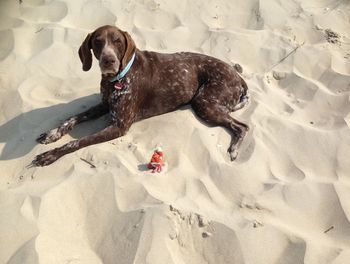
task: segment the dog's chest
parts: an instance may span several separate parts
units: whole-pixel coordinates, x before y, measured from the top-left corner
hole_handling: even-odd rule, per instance
[[[112,82],[104,80],[101,83],[101,94],[103,103],[108,104],[110,108],[111,107],[126,97],[125,95],[131,94],[131,87],[130,80],[131,79],[127,78],[124,80],[116,81]]]
[[[122,98],[123,95],[130,94],[131,92],[131,87],[129,78],[125,79],[127,80],[124,80],[113,82],[113,86],[110,100],[112,100],[110,103],[113,101],[115,102],[119,100],[118,99]]]
[[[133,91],[131,82],[130,78],[126,78],[120,81],[110,82],[103,82],[101,86],[102,101],[108,105],[112,123],[120,124],[126,122],[132,122],[134,104],[132,92]]]

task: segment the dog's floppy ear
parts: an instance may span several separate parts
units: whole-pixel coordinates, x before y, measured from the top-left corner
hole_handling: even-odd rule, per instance
[[[86,71],[87,71],[91,68],[92,64],[92,60],[91,45],[91,35],[93,34],[88,34],[87,36],[81,45],[79,49],[79,56],[83,66],[83,70]]]
[[[122,31],[123,34],[125,38],[126,42],[126,50],[123,57],[122,62],[122,69],[124,69],[130,60],[136,49],[136,46],[133,40],[130,35],[126,32]]]

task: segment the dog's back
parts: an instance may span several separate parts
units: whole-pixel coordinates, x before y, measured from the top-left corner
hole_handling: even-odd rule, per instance
[[[242,96],[246,94],[247,87],[244,81],[238,74],[233,67],[218,59],[201,54],[185,52],[170,54],[165,54],[147,51],[136,51],[136,58],[134,64],[125,79],[124,83],[126,90],[130,90],[131,95],[138,101],[138,120],[172,111],[183,105],[191,103],[196,96],[205,96],[208,101],[212,101],[213,105],[219,104],[223,107],[226,107],[228,112],[235,110],[235,106],[241,101]]]

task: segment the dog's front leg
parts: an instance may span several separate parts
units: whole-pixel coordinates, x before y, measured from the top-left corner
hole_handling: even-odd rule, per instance
[[[48,144],[56,141],[73,129],[74,126],[82,122],[97,118],[107,113],[108,113],[109,109],[108,110],[108,105],[101,103],[91,108],[86,111],[79,114],[71,117],[66,120],[58,127],[40,135],[36,140],[40,143],[43,144]]]
[[[84,147],[95,144],[108,141],[122,136],[128,131],[128,127],[122,126],[124,127],[119,127],[115,125],[112,125],[99,132],[92,135],[86,136],[78,140],[74,140],[58,148],[48,151],[36,156],[34,160],[32,161],[31,165],[36,166],[45,166],[50,164],[54,162],[61,157],[67,154],[75,151]]]

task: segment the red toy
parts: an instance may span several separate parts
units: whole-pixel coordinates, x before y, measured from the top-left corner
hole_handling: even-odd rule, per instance
[[[151,159],[152,160],[148,163],[147,167],[150,169],[152,169],[152,173],[159,172],[161,172],[164,165],[164,154],[161,148],[159,146],[154,152]]]

